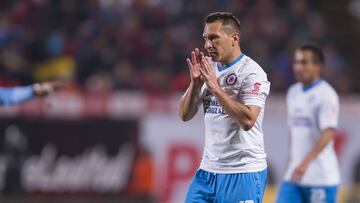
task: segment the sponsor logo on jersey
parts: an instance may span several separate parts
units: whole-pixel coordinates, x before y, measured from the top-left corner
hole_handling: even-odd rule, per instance
[[[303,126],[308,127],[312,126],[312,122],[310,118],[307,117],[295,116],[291,118],[292,122],[293,125],[296,126]]]
[[[248,96],[265,96],[261,93],[260,89],[261,87],[261,83],[257,82],[255,84],[254,82],[253,89],[250,91],[244,91],[240,92],[243,94],[241,95]]]
[[[225,114],[225,113],[224,109],[220,106],[220,104],[216,99],[212,98],[207,98],[209,99],[203,99],[203,101],[204,113],[215,114]]]
[[[256,82],[253,87],[253,88],[252,92],[255,93],[259,93],[260,91],[261,83]]]
[[[207,97],[208,96],[212,96],[212,93],[208,90],[206,90],[205,96]]]

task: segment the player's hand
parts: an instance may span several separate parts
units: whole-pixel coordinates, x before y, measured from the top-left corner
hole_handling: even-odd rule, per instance
[[[204,55],[202,51],[201,53],[197,47],[195,50],[191,52],[191,59],[187,58],[186,61],[187,62],[190,73],[190,76],[191,82],[200,87],[204,82],[204,81],[200,72],[201,63],[201,59],[205,56]]]
[[[306,163],[302,163],[297,167],[296,167],[292,174],[291,179],[294,182],[300,182],[308,167],[308,164]]]
[[[54,81],[56,82],[52,82],[36,83],[33,86],[34,95],[35,94],[37,96],[44,96],[52,93],[58,88],[62,85],[62,83],[58,81]]]
[[[205,57],[202,57],[200,71],[202,76],[203,76],[209,90],[213,92],[215,90],[220,87],[218,82],[217,79],[216,73],[212,65],[210,65],[209,59]]]

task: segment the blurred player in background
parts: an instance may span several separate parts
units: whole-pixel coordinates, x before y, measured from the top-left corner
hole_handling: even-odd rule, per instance
[[[338,124],[339,104],[339,99],[337,94],[333,88],[325,81],[320,78],[320,74],[324,61],[323,51],[317,45],[309,44],[305,44],[295,51],[293,68],[295,76],[298,82],[290,87],[287,94],[288,121],[290,129],[290,160],[285,179],[280,188],[278,196],[277,203],[332,203],[336,202],[337,188],[340,182],[339,168],[336,155],[333,146],[334,142],[333,139],[336,134],[336,129]]]
[[[0,89],[0,105],[10,105],[19,104],[24,102],[37,96],[43,96],[47,95],[51,93],[59,86],[59,82],[46,82],[42,83],[36,83],[32,85],[19,87],[1,88]]]
[[[179,108],[179,115],[184,122],[193,118],[197,112],[199,105],[203,104],[205,115],[205,146],[201,163],[189,187],[186,202],[253,202],[257,203],[262,202],[267,176],[267,166],[263,140],[262,122],[264,113],[265,101],[270,89],[270,84],[267,79],[267,75],[259,65],[249,57],[242,53],[240,47],[240,35],[241,27],[238,18],[230,13],[217,12],[209,15],[205,19],[205,25],[203,35],[205,42],[205,48],[211,58],[205,57],[203,53],[196,49],[191,53],[191,59],[187,59],[188,67],[190,71],[191,83],[180,101]]]

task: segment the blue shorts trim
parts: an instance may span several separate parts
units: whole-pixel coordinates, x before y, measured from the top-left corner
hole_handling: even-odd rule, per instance
[[[288,202],[295,203],[336,203],[338,186],[302,186],[291,182],[286,181],[281,184],[279,191],[276,203],[290,203]]]
[[[203,170],[199,169],[196,173],[191,182],[185,202],[188,203],[209,203],[213,202],[220,203],[238,203],[242,202],[261,203],[263,198],[266,185],[267,175],[267,169],[259,172],[246,173],[226,174],[211,173]]]

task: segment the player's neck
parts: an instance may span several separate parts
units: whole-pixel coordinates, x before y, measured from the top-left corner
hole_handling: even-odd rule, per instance
[[[237,49],[233,51],[225,60],[221,62],[221,65],[224,66],[230,64],[238,58],[242,53],[240,49]]]
[[[320,80],[320,77],[319,76],[314,78],[313,79],[308,81],[304,81],[302,82],[303,86],[305,89],[312,86]]]

